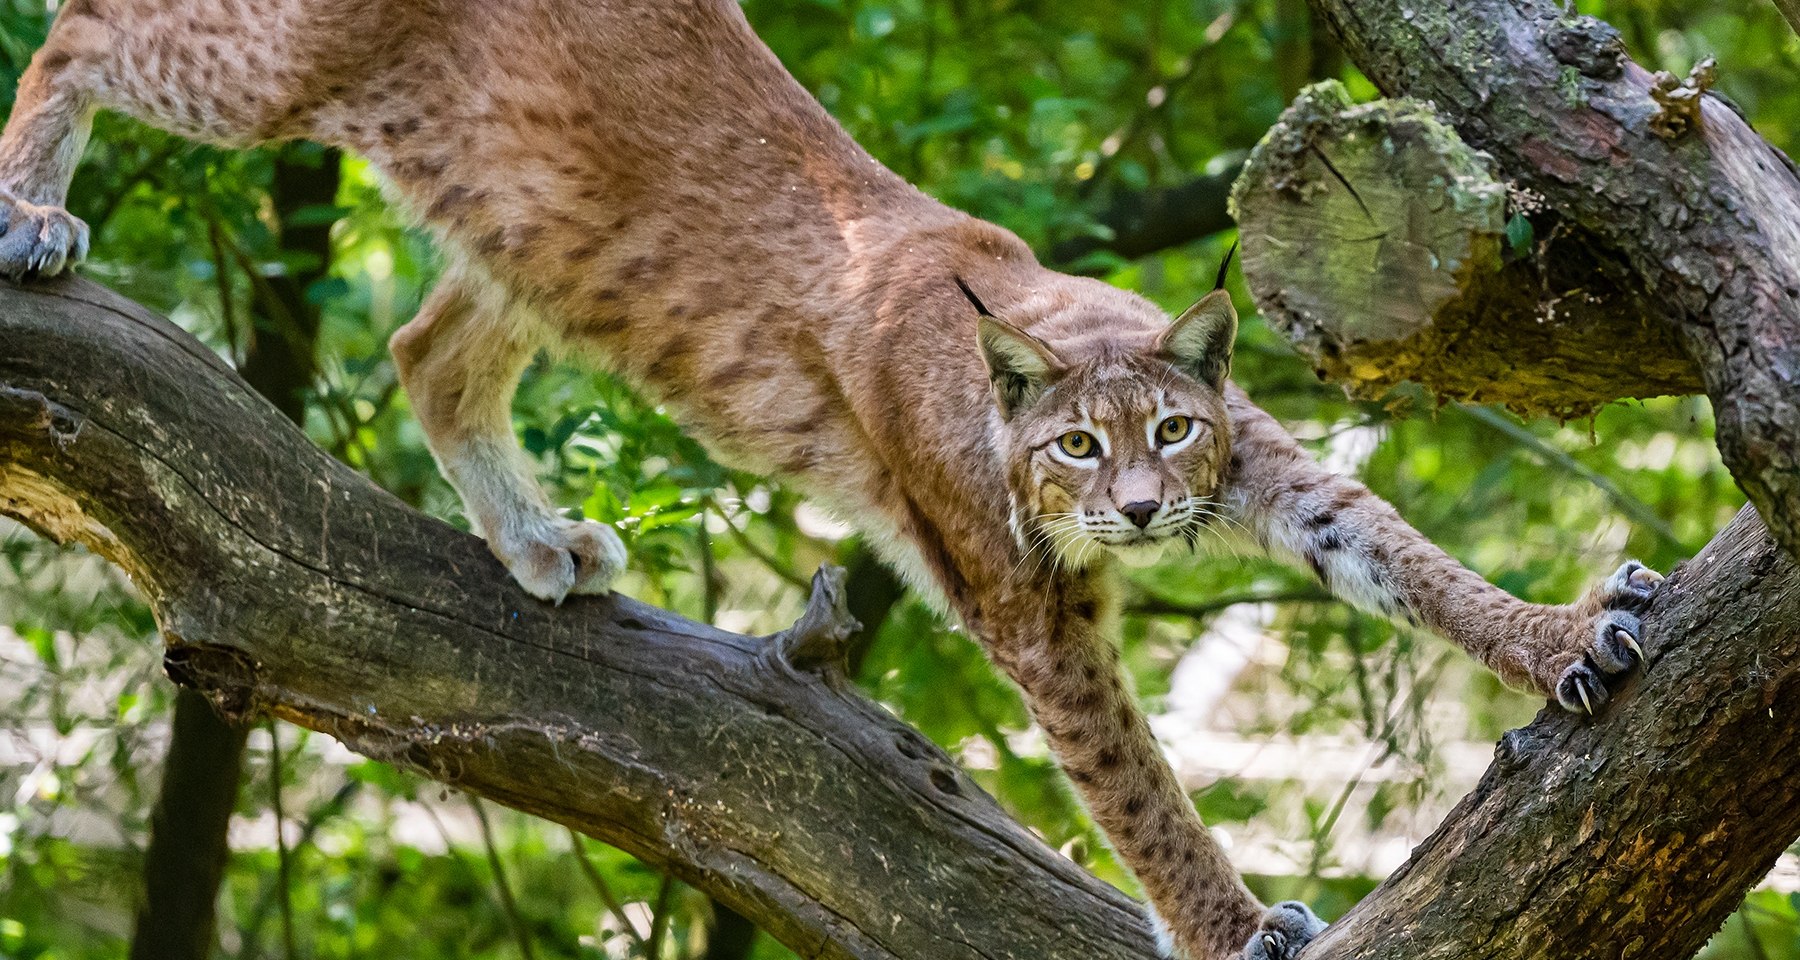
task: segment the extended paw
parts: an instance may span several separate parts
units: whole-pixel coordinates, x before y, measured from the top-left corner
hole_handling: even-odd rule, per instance
[[[1314,914],[1306,904],[1296,901],[1284,901],[1269,908],[1265,913],[1257,930],[1243,949],[1242,960],[1291,960],[1299,955],[1302,949],[1328,926]]]
[[[0,275],[15,282],[29,277],[54,275],[84,258],[88,249],[88,229],[85,223],[58,207],[34,205],[0,189]]]
[[[1590,592],[1587,605],[1601,608],[1592,619],[1588,642],[1582,652],[1561,672],[1554,687],[1556,699],[1566,710],[1593,715],[1606,703],[1610,696],[1609,683],[1633,671],[1644,659],[1642,622],[1639,615],[1647,609],[1662,576],[1632,560],[1626,563]]]
[[[559,604],[570,594],[603,594],[626,565],[627,558],[625,548],[616,531],[608,525],[590,521],[575,521],[558,518],[545,518],[542,522],[528,524],[489,538],[489,547],[507,567],[521,587],[533,596]]]

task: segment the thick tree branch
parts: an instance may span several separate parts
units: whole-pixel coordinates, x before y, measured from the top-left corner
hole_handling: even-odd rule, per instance
[[[1203,175],[1176,186],[1126,192],[1115,196],[1096,218],[1106,235],[1081,235],[1060,241],[1050,249],[1048,263],[1067,266],[1092,253],[1106,251],[1128,259],[1146,255],[1177,246],[1229,229],[1234,225],[1226,204],[1233,185],[1244,165],[1235,161],[1229,168],[1217,174]]]
[[[1331,80],[1303,91],[1255,150],[1234,190],[1233,205],[1242,230],[1244,274],[1267,322],[1286,335],[1322,377],[1345,385],[1360,397],[1377,398],[1402,381],[1417,381],[1443,397],[1475,403],[1501,403],[1526,416],[1578,417],[1620,397],[1697,393],[1704,386],[1659,306],[1647,301],[1615,258],[1596,250],[1592,237],[1540,210],[1534,226],[1510,199],[1491,158],[1467,145],[1429,105],[1406,99],[1353,105],[1342,86]]]
[[[1454,5],[1444,0],[1312,0],[1349,57],[1387,94],[1431,103],[1469,144],[1493,157],[1495,178],[1544,199],[1555,216],[1546,226],[1565,229],[1576,241],[1570,251],[1595,263],[1594,274],[1625,297],[1613,306],[1667,327],[1696,370],[1717,412],[1719,446],[1727,464],[1789,553],[1800,557],[1800,176],[1787,158],[1760,138],[1729,105],[1698,93],[1709,81],[1698,75],[1683,93],[1631,63],[1611,27],[1546,0],[1482,0]],[[1614,397],[1668,389],[1621,375]],[[1638,357],[1646,337],[1620,341],[1615,364]],[[1531,324],[1540,311],[1511,311],[1509,323]],[[1566,256],[1554,244],[1538,256]],[[1278,272],[1261,287],[1281,286]]]
[[[1052,850],[1005,815],[941,750],[852,689],[833,666],[846,625],[821,607],[777,642],[716,631],[625,598],[581,598],[553,608],[522,594],[478,540],[413,511],[316,449],[217,359],[180,330],[93,285],[73,280],[26,292],[0,288],[0,509],[59,541],[81,541],[126,569],[154,609],[168,645],[164,665],[177,682],[205,690],[229,716],[264,712],[333,735],[359,751],[583,831],[674,872],[809,957],[970,960],[1016,957],[1149,958],[1155,950],[1138,905]],[[797,668],[780,650],[818,666]]]
[[[1086,874],[1006,817],[938,748],[853,691],[837,667],[849,629],[831,578],[801,625],[777,638],[746,638],[689,622],[625,598],[581,598],[555,609],[523,596],[478,541],[414,512],[320,452],[189,336],[91,284],[66,280],[28,291],[0,290],[0,510],[59,541],[81,541],[126,569],[158,615],[171,677],[206,692],[228,715],[267,713],[331,734],[363,752],[607,840],[713,895],[807,957],[963,960],[1149,958],[1155,950],[1135,903]],[[1702,555],[1671,576],[1646,622],[1649,672],[1594,724],[1555,711],[1508,737],[1482,785],[1409,863],[1308,953],[1309,957],[1467,957],[1473,941],[1491,958],[1686,957],[1800,829],[1800,752],[1784,749],[1800,731],[1800,666],[1800,577],[1748,511]]]

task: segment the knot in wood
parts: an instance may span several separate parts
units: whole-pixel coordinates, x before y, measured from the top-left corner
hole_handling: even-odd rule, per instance
[[[794,625],[772,637],[770,649],[791,667],[821,672],[830,671],[841,673],[845,671],[850,639],[860,630],[861,624],[849,613],[845,569],[824,564],[812,578],[812,590],[806,609]]]
[[[256,695],[259,673],[255,660],[241,650],[213,644],[188,644],[172,632],[165,631],[167,646],[163,659],[164,672],[176,685],[197,691],[208,698],[223,720],[233,725],[251,721],[260,711]]]
[[[1614,80],[1622,75],[1626,51],[1619,32],[1609,24],[1589,16],[1575,16],[1564,20],[1546,34],[1545,42],[1556,60],[1564,65],[1573,67],[1585,77],[1602,80]]]
[[[1652,132],[1664,139],[1673,140],[1699,128],[1702,121],[1701,100],[1716,80],[1716,61],[1710,56],[1696,63],[1685,79],[1678,79],[1667,71],[1658,71],[1653,77],[1650,95],[1659,107],[1649,122]]]

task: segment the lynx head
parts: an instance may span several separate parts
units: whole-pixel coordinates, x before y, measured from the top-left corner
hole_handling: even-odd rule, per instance
[[[1191,544],[1218,508],[1214,500],[1229,459],[1231,440],[1223,393],[1238,321],[1228,293],[1218,288],[1169,323],[1163,313],[1146,318],[1148,307],[1120,314],[1115,303],[1060,311],[1064,316],[1032,323],[1044,336],[990,313],[964,284],[963,291],[980,314],[979,337],[1005,439],[1015,528],[1027,549],[1048,547],[1060,563],[1077,569],[1096,559],[1102,547],[1131,559],[1151,559],[1171,544]]]

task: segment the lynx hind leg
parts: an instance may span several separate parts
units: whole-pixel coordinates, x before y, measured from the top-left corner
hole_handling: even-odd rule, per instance
[[[1327,927],[1326,923],[1316,916],[1307,905],[1298,901],[1284,901],[1273,906],[1265,913],[1257,930],[1243,949],[1242,960],[1292,960]]]
[[[622,540],[609,525],[557,516],[536,482],[533,468],[513,432],[509,410],[517,379],[539,346],[533,322],[511,307],[496,285],[446,277],[415,318],[389,341],[403,385],[445,476],[461,496],[470,522],[524,590],[536,597],[558,603],[571,593],[604,593],[627,563]]]
[[[1593,589],[1575,607],[1592,612],[1585,649],[1561,672],[1555,687],[1556,700],[1568,711],[1593,714],[1610,699],[1608,683],[1633,671],[1644,660],[1642,616],[1664,577],[1635,561],[1628,561]]]

